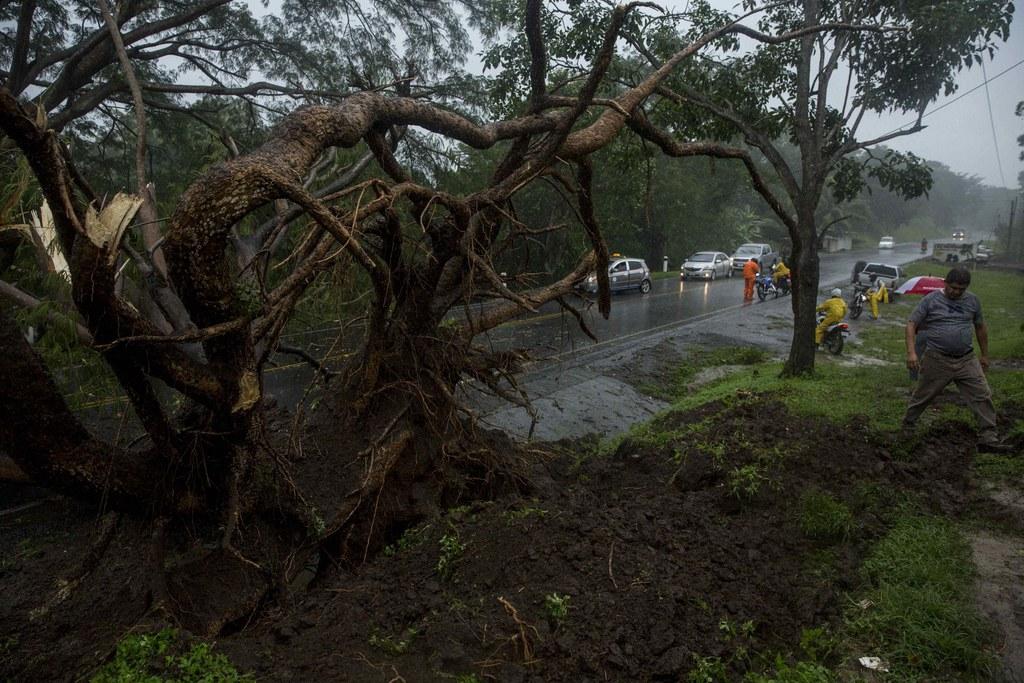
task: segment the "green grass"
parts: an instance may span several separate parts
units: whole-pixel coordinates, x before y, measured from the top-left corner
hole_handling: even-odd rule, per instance
[[[836,542],[846,539],[851,533],[853,526],[853,517],[849,508],[843,503],[825,492],[813,490],[805,490],[800,499],[800,516],[799,520],[801,531],[810,538],[828,542]]]
[[[652,395],[670,401],[687,395],[692,392],[691,382],[696,375],[706,368],[726,366],[757,366],[769,360],[768,352],[756,347],[731,346],[707,349],[697,347],[675,368],[665,383],[646,387],[645,390]]]
[[[892,672],[885,680],[900,681],[945,680],[983,680],[992,668],[992,660],[986,649],[990,642],[990,631],[975,610],[972,600],[974,572],[969,545],[954,523],[940,518],[908,513],[901,517],[885,538],[878,543],[862,566],[862,573],[869,588],[865,596],[872,604],[867,609],[851,606],[846,626],[855,643],[856,651],[880,656],[889,663]]]
[[[845,422],[855,415],[867,415],[882,429],[896,429],[902,417],[910,384],[905,368],[898,366],[843,366],[829,359],[819,358],[814,376],[807,378],[780,378],[782,363],[765,363],[748,372],[733,375],[695,390],[673,403],[669,410],[687,412],[705,403],[716,400],[730,400],[757,392],[765,392],[786,405],[795,414],[822,417],[840,423]]]
[[[1008,456],[985,454],[978,454],[975,459],[974,468],[975,474],[984,480],[1019,486],[1024,479],[1024,458],[1012,455]]]

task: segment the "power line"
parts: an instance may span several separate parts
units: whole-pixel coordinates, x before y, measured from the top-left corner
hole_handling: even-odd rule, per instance
[[[987,76],[985,70],[984,60],[981,64],[984,80],[985,90],[991,129],[996,156],[996,160],[1000,175],[1000,177],[1003,187],[1007,187],[1003,170],[995,127]]]
[[[953,104],[961,99],[983,87],[986,87],[989,82],[997,79],[1016,68],[1024,64],[1024,60],[1021,60],[991,78],[986,78],[983,83],[961,94],[949,101],[925,113],[921,118],[925,118]],[[915,123],[918,119],[912,119],[888,132],[884,135],[889,135]]]

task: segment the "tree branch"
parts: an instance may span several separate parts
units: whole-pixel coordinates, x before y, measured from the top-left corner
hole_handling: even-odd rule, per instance
[[[657,145],[667,156],[674,157],[703,156],[738,159],[744,164],[756,191],[762,196],[782,222],[791,230],[796,229],[796,218],[784,205],[770,188],[748,152],[739,148],[723,146],[716,143],[682,143],[668,133],[653,126],[639,109],[630,121],[630,128],[643,138]]]

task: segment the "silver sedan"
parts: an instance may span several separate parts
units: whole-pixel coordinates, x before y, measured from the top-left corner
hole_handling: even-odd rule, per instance
[[[732,259],[723,252],[707,251],[703,251],[695,253],[686,259],[680,270],[680,280],[698,279],[714,280],[721,276],[726,277],[732,277]]]

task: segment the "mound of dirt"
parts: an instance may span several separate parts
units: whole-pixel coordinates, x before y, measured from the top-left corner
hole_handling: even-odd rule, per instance
[[[834,624],[844,606],[843,594],[857,585],[857,566],[868,543],[882,533],[889,504],[910,495],[945,513],[958,513],[968,502],[972,436],[952,427],[927,434],[907,458],[906,448],[873,434],[865,419],[841,426],[795,417],[765,396],[746,395],[687,414],[662,417],[654,427],[668,436],[623,442],[614,453],[583,456],[579,445],[548,454],[533,453],[533,486],[528,493],[468,505],[407,530],[355,574],[339,571],[330,578],[287,591],[257,614],[230,625],[216,645],[243,671],[251,671],[261,680],[432,681],[442,679],[522,681],[684,680],[695,667],[724,667],[731,678],[761,663],[753,653],[796,653],[803,628]],[[145,614],[146,560],[132,554],[144,541],[143,529],[123,519],[112,534],[86,510],[62,500],[0,521],[0,566],[0,680],[73,680],[85,676],[111,654],[117,639]],[[851,513],[845,533],[823,538],[800,523],[806,492],[826,494]]]

